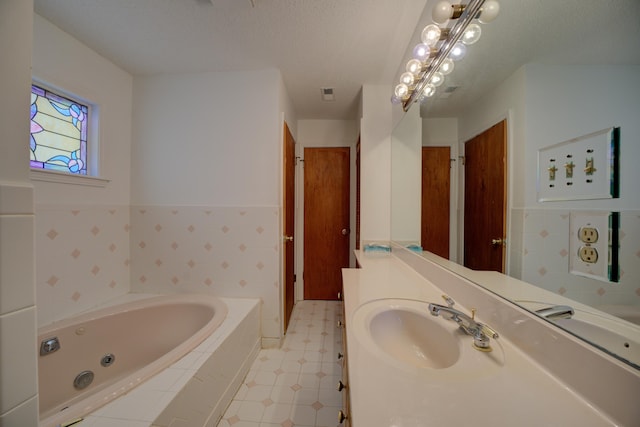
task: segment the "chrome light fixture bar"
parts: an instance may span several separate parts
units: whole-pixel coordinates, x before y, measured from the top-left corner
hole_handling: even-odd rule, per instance
[[[444,40],[440,47],[431,54],[431,61],[424,65],[425,69],[419,75],[415,84],[410,87],[407,95],[401,99],[402,105],[405,112],[410,108],[411,104],[420,99],[426,86],[439,71],[440,67],[463,36],[467,27],[471,24],[473,20],[481,16],[482,12],[482,8],[486,0],[471,0],[467,5],[451,5],[452,11],[450,19],[458,19],[453,27],[440,29],[443,31]],[[497,8],[489,12],[492,14],[497,13]],[[495,1],[489,0],[490,3],[498,4]],[[492,8],[500,7],[492,4]],[[441,6],[439,3],[436,7]]]

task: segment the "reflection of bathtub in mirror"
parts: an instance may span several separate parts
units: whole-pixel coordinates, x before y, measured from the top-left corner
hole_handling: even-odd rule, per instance
[[[613,353],[640,367],[640,332],[636,325],[626,320],[621,320],[622,316],[616,313],[622,311],[627,317],[636,318],[640,315],[638,308],[629,306],[612,306],[604,307],[615,312],[610,314],[604,311],[599,311],[595,309],[574,308],[574,314],[568,318],[547,319],[565,330]],[[555,305],[554,303],[524,300],[516,300],[515,303],[531,311],[535,311]]]

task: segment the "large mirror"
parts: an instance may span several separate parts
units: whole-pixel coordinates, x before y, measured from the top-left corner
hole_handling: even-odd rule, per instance
[[[422,242],[423,224],[432,221],[431,214],[420,214],[424,205],[421,180],[423,175],[421,153],[424,147],[449,147],[449,207],[448,224],[437,226],[448,235],[448,246],[440,249],[439,258],[426,251],[424,256],[450,266],[462,275],[469,271],[455,266],[465,263],[465,155],[470,147],[467,143],[500,122],[504,122],[505,153],[504,234],[486,243],[486,251],[503,249],[503,273],[535,286],[519,287],[517,283],[506,286],[491,273],[470,275],[474,281],[532,311],[555,307],[557,312],[543,311],[540,315],[636,367],[640,367],[640,179],[640,39],[640,2],[633,0],[606,1],[598,0],[502,0],[500,14],[495,21],[482,27],[482,37],[468,51],[433,97],[423,104],[415,103],[396,126],[392,136],[392,239],[404,245]],[[537,162],[538,150],[607,128],[620,128],[620,189],[618,198],[539,202],[536,194],[539,173],[549,173]],[[570,234],[576,223],[570,219],[577,212],[619,212],[619,263],[621,275],[618,283],[590,278],[570,273],[571,256]],[[431,11],[436,1],[428,0],[414,37],[417,44],[422,27],[431,23]]]

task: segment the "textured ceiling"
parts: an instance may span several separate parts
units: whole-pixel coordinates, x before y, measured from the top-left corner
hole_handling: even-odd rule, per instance
[[[522,65],[531,62],[551,64],[594,65],[614,64],[619,65],[640,65],[640,0],[499,0],[501,5],[499,17],[493,22],[482,26],[482,37],[477,43],[469,47],[466,58],[456,64],[454,71],[447,78],[444,85],[438,91],[435,99],[430,99],[421,107],[421,116],[446,117],[451,116],[498,85]],[[427,6],[423,17],[417,27],[422,28],[430,18],[431,6]],[[442,98],[443,89],[448,86],[459,86],[448,98]]]
[[[358,95],[362,84],[390,84],[424,6],[426,0],[35,0],[35,12],[134,75],[279,68],[299,118],[338,119],[355,118]],[[335,102],[321,102],[321,87],[335,87]]]
[[[419,32],[430,20],[430,11],[437,0],[35,0],[34,11],[134,75],[169,73],[279,68],[299,119],[355,119],[358,96],[362,84],[394,84],[409,55],[407,51],[419,40]],[[447,79],[445,86],[460,86],[449,98],[432,99],[422,109],[424,115],[449,115],[497,85],[524,63],[531,62],[582,64],[640,64],[640,0],[501,0],[501,13],[496,21],[483,27],[483,35]],[[321,102],[321,87],[335,87],[335,102]]]

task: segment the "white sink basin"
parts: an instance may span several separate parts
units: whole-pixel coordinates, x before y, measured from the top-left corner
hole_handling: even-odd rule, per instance
[[[351,319],[351,329],[356,338],[369,352],[385,362],[387,366],[397,368],[414,375],[427,376],[431,379],[461,377],[467,379],[482,377],[493,374],[494,369],[504,366],[504,353],[497,339],[492,341],[494,351],[486,353],[475,350],[472,345],[474,339],[462,331],[455,322],[431,315],[428,310],[428,302],[405,299],[381,299],[366,303],[356,309]]]
[[[369,322],[369,330],[374,343],[384,352],[399,361],[421,368],[427,368],[440,369],[449,367],[456,363],[460,356],[459,339],[441,325],[443,320],[432,316],[423,310],[418,311],[413,308],[405,306],[400,306],[381,311],[372,316]]]

